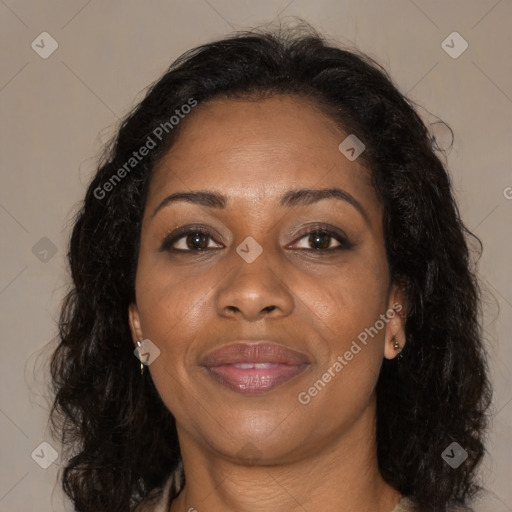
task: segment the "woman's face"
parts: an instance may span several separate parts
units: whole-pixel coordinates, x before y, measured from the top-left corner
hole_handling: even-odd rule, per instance
[[[390,281],[382,228],[383,211],[360,159],[350,160],[337,148],[347,136],[332,121],[303,99],[281,96],[256,101],[216,100],[198,106],[187,119],[175,144],[161,162],[150,185],[142,227],[136,282],[136,304],[129,306],[133,340],[149,339],[162,351],[148,369],[164,402],[175,417],[183,451],[189,442],[226,458],[253,458],[277,462],[309,455],[357,428],[373,426],[374,390],[383,357],[395,358],[392,336],[404,346],[403,328],[400,316],[388,312],[402,297]],[[166,200],[172,194],[201,191],[224,196],[224,200]],[[323,190],[340,189],[337,198],[297,192],[302,189]],[[171,240],[177,229],[186,227],[193,232]]]

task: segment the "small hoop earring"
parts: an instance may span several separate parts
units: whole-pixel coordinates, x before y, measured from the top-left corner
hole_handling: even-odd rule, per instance
[[[140,360],[140,365],[141,375],[143,375],[144,371],[144,366],[142,362],[142,360]],[[140,358],[140,348],[142,347],[142,343],[139,341],[137,341],[137,343],[139,347],[139,360]]]

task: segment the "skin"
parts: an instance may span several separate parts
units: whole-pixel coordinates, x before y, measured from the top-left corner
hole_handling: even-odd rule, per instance
[[[172,505],[170,511],[259,511],[390,512],[402,496],[382,479],[377,468],[375,431],[376,419],[375,387],[383,358],[397,357],[394,341],[405,344],[404,315],[396,314],[306,406],[298,402],[298,394],[308,390],[350,347],[354,339],[397,302],[406,310],[402,291],[390,281],[382,227],[383,210],[360,159],[349,161],[337,148],[347,135],[312,103],[298,97],[278,96],[261,100],[214,100],[198,106],[183,122],[181,133],[158,167],[150,185],[142,226],[136,283],[136,303],[130,305],[129,317],[133,340],[150,339],[162,352],[148,368],[162,399],[175,417],[187,482],[185,488]],[[233,391],[210,378],[198,362],[208,352],[241,339],[271,340],[307,355],[310,363],[306,371],[272,390],[259,395],[247,395]],[[339,187],[353,196],[364,209],[365,216],[348,202],[330,198],[308,205],[281,207],[278,199],[290,189]],[[228,196],[227,208],[221,209],[180,201],[172,203],[151,214],[170,193],[213,190]],[[195,241],[193,235],[174,242],[174,246],[190,252],[174,253],[159,250],[164,238],[178,227],[198,224],[210,230],[213,236]],[[307,233],[314,224],[329,225],[344,232],[354,247],[329,253],[325,248],[341,245],[334,237],[315,243]],[[250,235],[264,250],[252,263],[245,262],[235,250]],[[198,254],[196,246],[212,248]],[[242,455],[252,451],[251,462]]]

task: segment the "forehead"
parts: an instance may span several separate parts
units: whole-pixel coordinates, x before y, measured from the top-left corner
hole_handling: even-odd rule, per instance
[[[148,198],[148,205],[175,191],[186,192],[192,190],[206,189],[220,191],[229,198],[227,207],[235,206],[243,201],[260,201],[270,196],[278,198],[292,188],[314,188],[339,187],[358,197],[360,201],[379,209],[377,198],[371,185],[369,172],[360,160],[349,161],[337,148],[349,134],[343,131],[313,103],[305,99],[292,96],[274,96],[266,99],[251,100],[231,99],[217,99],[201,104],[186,118],[175,143],[159,163],[152,181]]]

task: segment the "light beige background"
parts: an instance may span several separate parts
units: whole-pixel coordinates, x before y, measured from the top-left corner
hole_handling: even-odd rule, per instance
[[[2,258],[0,288],[2,339],[0,357],[0,511],[40,512],[70,510],[55,480],[62,461],[60,457],[45,471],[30,456],[43,440],[60,450],[47,431],[47,360],[55,341],[58,308],[67,285],[65,256],[71,221],[93,172],[99,150],[118,125],[119,120],[143,95],[143,90],[165,71],[173,59],[189,48],[225,35],[234,29],[247,28],[281,17],[300,16],[343,44],[355,45],[384,65],[400,89],[423,107],[419,112],[426,120],[444,119],[455,131],[455,143],[447,159],[464,221],[483,241],[484,253],[479,265],[482,281],[487,291],[485,327],[495,387],[494,409],[495,416],[481,475],[488,492],[474,507],[477,512],[503,512],[512,510],[512,395],[511,384],[512,356],[512,278],[510,270],[512,205],[511,140],[512,110],[512,0],[315,0],[190,0],[115,1],[111,0],[0,0],[0,146],[2,180],[0,210]],[[469,43],[468,49],[455,60],[440,45],[455,30]],[[45,30],[58,42],[58,49],[45,60],[30,45]],[[50,243],[42,238],[49,239],[58,252],[47,252]],[[447,142],[442,129],[439,140]]]

